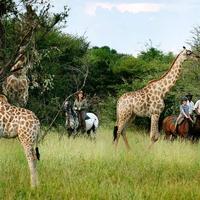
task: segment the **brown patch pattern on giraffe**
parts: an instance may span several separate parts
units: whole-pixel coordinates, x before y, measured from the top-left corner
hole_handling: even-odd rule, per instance
[[[26,106],[28,100],[28,96],[29,82],[27,75],[27,69],[24,65],[26,61],[26,59],[24,55],[22,54],[20,54],[16,60],[16,64],[11,68],[11,73],[13,70],[13,74],[6,78],[2,85],[3,89],[3,93],[7,96],[11,103],[16,105],[18,106],[22,106],[22,107]]]
[[[0,95],[0,137],[9,138],[13,138],[18,137],[20,142],[23,146],[28,163],[30,171],[31,179],[31,184],[34,188],[38,183],[36,167],[37,156],[40,154],[35,151],[35,148],[38,148],[37,145],[39,135],[40,131],[40,123],[38,119],[32,111],[22,108],[13,106],[8,103],[7,99],[4,95]]]

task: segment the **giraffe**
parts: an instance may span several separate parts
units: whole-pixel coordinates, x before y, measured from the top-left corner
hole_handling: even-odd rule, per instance
[[[193,51],[187,50],[184,46],[183,49],[177,56],[173,62],[169,70],[164,74],[157,80],[153,80],[148,83],[145,87],[139,90],[131,92],[124,93],[118,100],[117,105],[117,118],[113,133],[113,137],[114,137],[113,141],[117,148],[118,141],[121,133],[126,146],[129,150],[130,148],[126,135],[125,130],[127,126],[127,123],[134,119],[136,115],[137,116],[145,117],[146,116],[151,118],[151,124],[150,133],[151,145],[159,139],[158,123],[160,115],[164,108],[164,98],[167,92],[173,87],[180,76],[183,62],[190,58],[196,59],[199,57],[192,52]]]
[[[20,142],[23,147],[29,167],[30,172],[31,186],[34,187],[38,185],[38,182],[36,166],[37,159],[39,160],[40,156],[38,146],[38,142],[40,130],[40,123],[38,119],[33,112],[28,110],[24,108],[17,107],[10,104],[9,104],[7,99],[4,95],[0,95],[0,138],[14,138],[18,137],[18,138]]]
[[[11,72],[14,72],[9,76],[7,77],[3,83],[2,87],[3,89],[3,93],[7,96],[10,101],[18,106],[22,106],[22,107],[26,106],[28,99],[29,79],[28,81],[27,74],[27,67],[23,67],[26,62],[26,58],[24,54],[24,49],[22,48],[19,53],[20,53],[18,57],[16,58],[15,65],[11,68]]]

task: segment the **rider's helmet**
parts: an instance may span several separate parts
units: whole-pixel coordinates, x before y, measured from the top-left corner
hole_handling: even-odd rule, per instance
[[[188,93],[186,96],[188,99],[189,100],[191,101],[193,96],[191,93]]]
[[[185,96],[184,96],[182,97],[181,98],[181,104],[183,101],[187,101],[189,99]]]

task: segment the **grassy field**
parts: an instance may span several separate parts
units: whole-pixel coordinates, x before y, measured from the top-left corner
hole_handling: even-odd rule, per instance
[[[0,199],[43,199],[50,199],[54,200],[73,199],[77,200],[84,199],[120,199],[134,199],[138,200],[143,199],[171,199],[200,199],[200,144],[191,144],[188,142],[179,142],[177,141],[172,143],[161,140],[154,145],[150,150],[148,149],[149,139],[147,135],[143,132],[133,131],[129,130],[128,135],[129,141],[132,148],[130,152],[127,152],[121,138],[118,150],[119,151],[115,152],[112,144],[112,129],[101,128],[98,133],[98,137],[96,143],[84,138],[68,139],[65,135],[60,141],[57,132],[52,132],[45,138],[45,142],[40,145],[41,160],[38,164],[38,168],[40,184],[37,189],[31,189],[29,185],[29,173],[27,164],[22,149],[17,140],[10,140],[0,139]]]

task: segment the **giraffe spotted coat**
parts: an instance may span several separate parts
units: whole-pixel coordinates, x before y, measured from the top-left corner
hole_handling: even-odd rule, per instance
[[[38,119],[35,114],[31,111],[26,109],[14,106],[8,103],[7,99],[4,95],[0,95],[0,137],[7,138],[13,138],[18,137],[19,140],[24,149],[25,153],[28,163],[30,171],[31,179],[31,184],[34,188],[38,183],[37,176],[36,165],[37,157],[39,160],[39,153],[37,145],[38,140],[40,131],[40,123]]]

